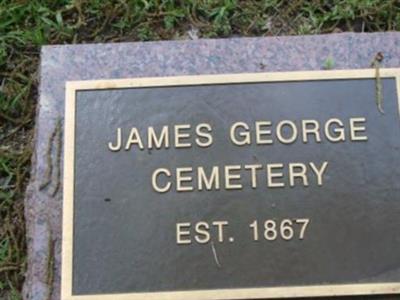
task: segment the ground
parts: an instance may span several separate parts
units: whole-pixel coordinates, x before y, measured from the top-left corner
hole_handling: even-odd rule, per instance
[[[65,1],[57,0],[0,0],[0,299],[21,300],[20,291],[23,283],[26,258],[26,248],[23,199],[26,186],[29,179],[30,164],[37,97],[39,52],[41,45],[50,44],[162,40],[175,39],[220,38],[236,36],[263,36],[313,34],[349,31],[364,32],[400,30],[400,0],[394,0],[243,0],[74,0]],[[334,62],[326,60],[326,68],[333,68]]]

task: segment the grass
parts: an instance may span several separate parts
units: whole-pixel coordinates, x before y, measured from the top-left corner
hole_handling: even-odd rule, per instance
[[[26,266],[26,247],[23,206],[24,191],[29,177],[32,135],[34,124],[34,115],[37,96],[39,51],[41,45],[50,44],[135,41],[242,36],[258,36],[312,34],[347,31],[366,32],[394,30],[400,30],[400,2],[396,0],[263,0],[221,0],[217,1],[205,0],[72,0],[68,1],[54,0],[0,0],[0,299],[21,300],[20,294]],[[332,68],[335,63],[327,58],[326,68]]]

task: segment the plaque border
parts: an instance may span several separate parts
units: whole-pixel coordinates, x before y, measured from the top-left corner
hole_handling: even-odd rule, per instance
[[[221,289],[180,291],[147,292],[115,294],[72,295],[73,269],[73,252],[74,172],[76,92],[80,90],[91,90],[114,89],[149,87],[178,86],[247,83],[306,81],[329,80],[373,79],[377,77],[376,69],[350,69],[347,70],[305,71],[259,73],[249,73],[206,75],[197,75],[158,77],[145,77],[122,79],[110,79],[75,81],[67,81],[65,88],[64,159],[64,170],[63,181],[64,185],[63,200],[61,283],[61,300],[203,300],[268,299],[306,297],[333,296],[400,294],[400,282],[354,284],[293,286]],[[400,118],[400,68],[383,68],[378,70],[380,78],[395,78],[398,104],[398,112]]]

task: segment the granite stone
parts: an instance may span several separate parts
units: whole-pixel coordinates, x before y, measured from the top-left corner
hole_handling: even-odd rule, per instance
[[[105,44],[44,46],[41,53],[39,100],[38,101],[31,178],[25,197],[28,246],[28,267],[24,289],[24,299],[37,300],[60,300],[60,272],[62,224],[62,164],[63,126],[65,82],[71,80],[106,79],[184,75],[286,71],[299,70],[319,70],[323,68],[327,58],[334,62],[334,69],[369,68],[372,60],[379,51],[385,56],[382,65],[386,67],[400,67],[400,33],[389,32],[385,33],[358,34],[350,33],[324,35],[285,37],[241,38],[213,40],[177,41]],[[356,299],[397,299],[398,296],[384,296],[378,297],[364,296]]]

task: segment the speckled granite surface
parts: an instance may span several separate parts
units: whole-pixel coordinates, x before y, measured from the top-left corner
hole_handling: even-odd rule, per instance
[[[62,145],[64,94],[65,81],[74,80],[202,74],[287,71],[292,70],[315,70],[322,69],[327,57],[332,57],[335,69],[368,68],[373,57],[380,51],[386,56],[383,63],[384,67],[400,67],[400,33],[353,34],[353,33],[316,36],[253,38],[238,38],[234,39],[108,44],[52,46],[43,47],[41,55],[40,96],[37,112],[36,132],[31,181],[28,188],[26,198],[26,217],[28,233],[28,268],[24,290],[24,299],[39,300],[60,300],[60,277],[62,202]],[[400,296],[364,297],[351,299],[398,299]]]

